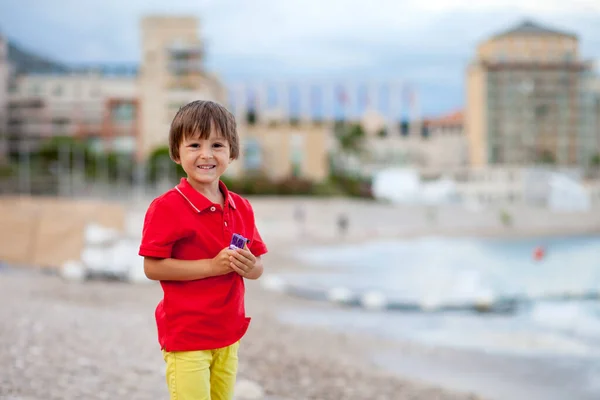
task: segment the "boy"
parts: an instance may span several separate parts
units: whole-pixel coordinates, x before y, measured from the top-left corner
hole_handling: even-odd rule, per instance
[[[220,178],[228,166],[239,154],[239,143],[234,116],[219,104],[208,101],[194,101],[181,108],[173,119],[169,135],[170,156],[176,163],[181,165],[187,176],[175,187],[154,200],[147,209],[139,254],[144,257],[144,272],[149,279],[160,281],[164,294],[155,311],[159,341],[166,364],[167,385],[172,400],[232,399],[237,370],[237,353],[240,340],[247,330],[250,320],[245,315],[243,278],[258,279],[263,271],[261,256],[268,251],[256,228],[253,210],[249,202],[238,195],[227,190]],[[242,249],[229,249],[230,240],[235,232],[250,240]]]

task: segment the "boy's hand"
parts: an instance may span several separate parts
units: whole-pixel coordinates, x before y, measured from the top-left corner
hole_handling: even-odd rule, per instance
[[[229,267],[243,277],[247,277],[249,273],[253,270],[256,264],[257,259],[250,251],[245,244],[244,249],[240,249],[232,250],[232,254],[229,259],[230,263]]]
[[[224,275],[234,271],[230,265],[231,264],[230,259],[234,252],[234,250],[230,250],[227,246],[219,252],[212,260],[212,266],[216,276],[220,275]]]

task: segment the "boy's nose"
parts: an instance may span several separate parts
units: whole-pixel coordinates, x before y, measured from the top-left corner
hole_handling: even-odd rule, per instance
[[[212,156],[212,150],[209,148],[202,148],[200,152],[200,156],[203,158],[211,158]]]

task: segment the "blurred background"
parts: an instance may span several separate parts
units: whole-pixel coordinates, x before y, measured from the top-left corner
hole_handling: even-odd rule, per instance
[[[7,373],[0,377],[1,399],[165,398],[163,363],[155,339],[153,310],[161,295],[160,287],[144,277],[138,249],[144,215],[150,200],[176,185],[184,172],[168,158],[167,138],[170,122],[180,106],[201,98],[226,104],[236,117],[243,150],[223,178],[229,189],[250,198],[260,231],[270,249],[263,278],[248,284],[248,311],[254,318],[241,359],[238,398],[273,399],[596,399],[600,397],[600,7],[595,1],[396,1],[199,1],[141,2],[4,0],[0,4],[0,293],[4,305],[0,313],[0,364]],[[55,356],[61,366],[49,370],[46,363]],[[116,351],[130,346],[132,355]]]

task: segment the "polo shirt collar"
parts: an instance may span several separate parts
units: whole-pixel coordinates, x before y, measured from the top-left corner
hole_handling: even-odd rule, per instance
[[[180,183],[174,189],[181,194],[184,198],[196,212],[200,212],[214,205],[211,201],[192,187],[185,177],[180,179]],[[219,181],[219,187],[226,201],[232,209],[236,209],[235,203],[225,184],[221,181]]]

